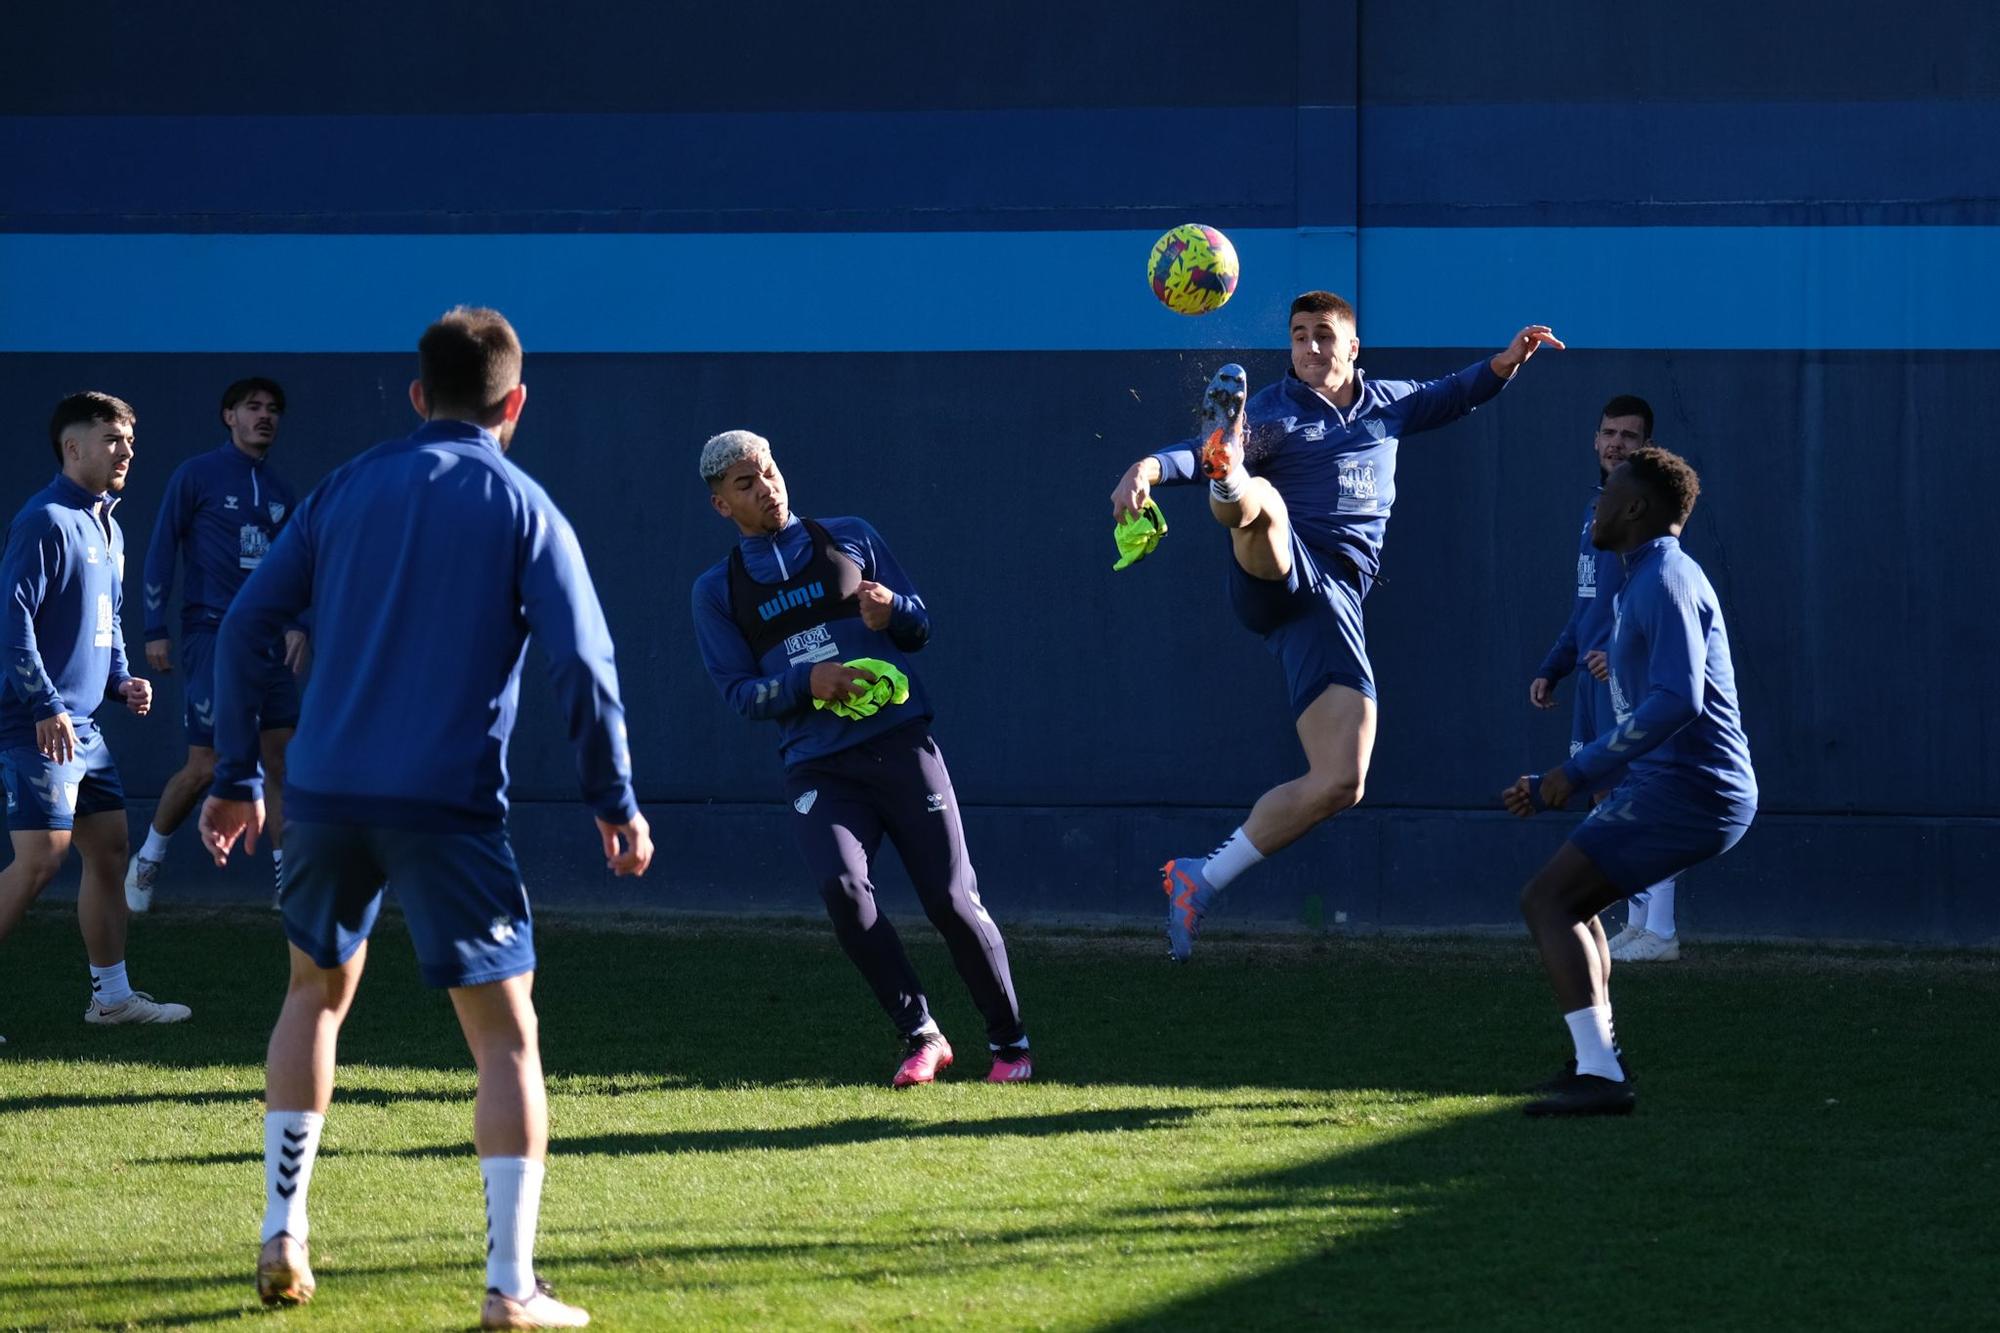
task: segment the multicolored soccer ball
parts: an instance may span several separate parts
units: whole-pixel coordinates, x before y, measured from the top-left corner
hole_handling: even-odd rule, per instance
[[[1239,265],[1233,245],[1220,231],[1198,224],[1185,224],[1168,231],[1154,245],[1148,263],[1148,279],[1155,297],[1170,310],[1186,316],[1202,315],[1220,308],[1230,299],[1238,283]]]

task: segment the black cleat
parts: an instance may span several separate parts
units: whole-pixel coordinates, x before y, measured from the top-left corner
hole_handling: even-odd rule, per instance
[[[1593,1075],[1570,1075],[1561,1086],[1546,1096],[1525,1106],[1524,1113],[1531,1118],[1626,1115],[1632,1113],[1636,1106],[1636,1093],[1630,1082],[1617,1082]]]
[[[1522,1091],[1531,1094],[1547,1094],[1557,1092],[1566,1086],[1576,1075],[1576,1061],[1573,1057],[1566,1062],[1559,1073]],[[1629,1085],[1635,1081],[1635,1076],[1622,1050],[1617,1050],[1613,1052],[1626,1081]]]

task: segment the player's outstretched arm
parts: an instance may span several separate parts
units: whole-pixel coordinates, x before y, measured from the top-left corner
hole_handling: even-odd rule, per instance
[[[1111,494],[1114,522],[1122,522],[1127,518],[1144,510],[1149,501],[1152,488],[1163,481],[1162,461],[1156,456],[1148,455],[1134,462],[1120,478]]]
[[[1503,380],[1510,379],[1543,345],[1557,350],[1566,350],[1566,345],[1554,335],[1550,326],[1530,324],[1517,333],[1507,346],[1493,356],[1488,363],[1494,375]]]

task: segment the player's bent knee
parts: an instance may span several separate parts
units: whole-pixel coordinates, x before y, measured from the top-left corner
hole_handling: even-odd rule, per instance
[[[1309,794],[1312,812],[1317,819],[1324,820],[1358,805],[1364,793],[1365,783],[1359,775],[1320,776],[1315,775]]]
[[[14,865],[19,866],[19,873],[25,877],[32,892],[38,892],[49,884],[58,874],[67,855],[67,848],[57,851],[43,847],[25,850],[16,846]]]
[[[866,902],[872,895],[872,886],[865,877],[851,874],[842,874],[824,879],[820,885],[821,896],[830,913],[842,916],[858,915]]]

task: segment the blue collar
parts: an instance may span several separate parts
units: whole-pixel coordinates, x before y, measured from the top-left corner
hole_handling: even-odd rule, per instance
[[[1350,426],[1366,405],[1366,385],[1365,372],[1357,366],[1354,372],[1355,401],[1350,407],[1343,409],[1333,404],[1299,379],[1295,371],[1288,366],[1282,382],[1286,393],[1297,402],[1312,409],[1331,411],[1343,427]]]
[[[91,510],[103,503],[107,514],[119,501],[108,493],[91,493],[59,471],[48,490],[54,498],[74,509]]]
[[[231,456],[243,466],[254,469],[262,466],[268,461],[268,456],[256,457],[239,448],[231,438],[225,436],[224,440],[215,452]]]
[[[503,453],[497,435],[487,429],[463,420],[440,419],[428,421],[408,438],[415,443],[428,443],[454,441],[483,444],[498,453]]]
[[[1679,549],[1679,538],[1669,534],[1648,541],[1623,554],[1623,561],[1628,572],[1637,568],[1647,560],[1670,549]]]

